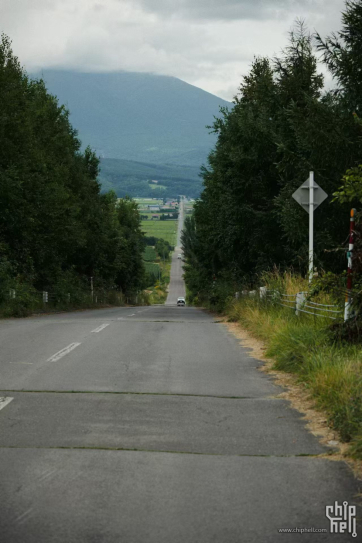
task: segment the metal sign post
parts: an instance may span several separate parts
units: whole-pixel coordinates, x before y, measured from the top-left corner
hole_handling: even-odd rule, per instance
[[[314,269],[313,263],[314,265],[314,172],[311,171],[309,178],[309,283],[312,281]]]
[[[314,180],[314,172],[311,171],[307,180],[294,192],[292,196],[309,214],[309,282],[312,282],[314,267],[313,263],[314,255],[314,211],[328,196]],[[306,198],[308,194],[308,200]]]

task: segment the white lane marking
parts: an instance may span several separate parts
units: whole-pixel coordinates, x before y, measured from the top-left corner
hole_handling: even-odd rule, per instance
[[[19,361],[21,362],[10,362],[10,364],[14,364],[12,363],[18,364],[22,364],[33,365],[33,363],[23,362]]]
[[[24,513],[17,517],[16,522],[19,524],[21,524],[27,520],[32,514],[33,509],[31,506],[31,508],[24,512]]]
[[[101,331],[108,326],[109,326],[109,323],[108,323],[100,325],[98,328],[97,328],[91,331],[91,333],[97,333]]]
[[[56,469],[48,469],[50,470],[45,470],[41,476],[39,477],[38,482],[43,482],[47,479],[51,477],[52,478],[55,473],[57,473],[58,470]]]
[[[118,320],[124,320],[128,318],[129,317],[135,316],[137,314],[135,313],[127,315],[124,317],[120,317],[116,319]],[[143,313],[141,312],[146,311],[149,309],[145,309],[147,310],[138,311],[138,313]]]
[[[63,349],[59,351],[50,357],[47,361],[48,362],[54,362],[66,355],[78,346],[82,344],[80,343],[72,343]]]
[[[2,409],[12,401],[14,399],[11,397],[0,397],[0,410]]]

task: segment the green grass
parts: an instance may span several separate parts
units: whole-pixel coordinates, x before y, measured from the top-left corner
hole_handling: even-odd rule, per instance
[[[161,261],[157,263],[145,262],[145,267],[147,272],[153,273],[156,277],[160,272],[160,278],[155,285],[151,286],[147,289],[148,295],[148,299],[151,304],[161,304],[165,302],[167,297],[167,287],[169,283],[170,279],[170,274],[171,262],[166,261],[166,262]]]
[[[159,277],[161,270],[160,272],[160,267],[158,263],[145,261],[144,264],[146,272],[152,274],[156,277]]]
[[[318,407],[326,413],[330,426],[339,432],[342,441],[351,443],[351,455],[362,460],[362,346],[349,344],[338,341],[333,337],[328,321],[324,319],[314,319],[306,315],[297,317],[292,311],[260,301],[244,298],[230,303],[226,311],[230,320],[239,322],[255,336],[264,341],[267,347],[266,355],[274,359],[274,369],[296,374],[309,390],[316,401]],[[300,286],[300,279],[290,278],[289,293]]]
[[[146,236],[154,236],[160,239],[162,238],[170,243],[170,245],[174,246],[176,245],[177,229],[177,220],[173,220],[161,221],[157,220],[153,221],[148,221],[144,220],[141,224],[142,226],[142,230]]]
[[[152,262],[156,260],[157,258],[157,254],[155,250],[152,246],[146,246],[142,256],[144,261],[148,262]]]

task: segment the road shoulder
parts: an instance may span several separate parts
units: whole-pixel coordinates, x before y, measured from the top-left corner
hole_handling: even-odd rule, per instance
[[[301,413],[306,424],[306,429],[316,437],[322,445],[330,447],[330,452],[324,456],[332,461],[343,461],[347,463],[352,470],[356,478],[362,481],[362,461],[353,459],[349,454],[349,445],[342,442],[337,432],[328,425],[328,418],[325,412],[317,407],[316,401],[312,397],[307,388],[303,383],[298,382],[297,376],[284,372],[278,371],[273,368],[274,364],[273,360],[265,356],[266,346],[262,341],[256,338],[247,330],[238,323],[232,322],[228,322],[226,317],[222,319],[224,325],[231,334],[238,340],[242,347],[250,350],[249,356],[263,363],[256,370],[267,374],[273,378],[275,384],[285,389],[278,397],[288,401],[291,407]]]

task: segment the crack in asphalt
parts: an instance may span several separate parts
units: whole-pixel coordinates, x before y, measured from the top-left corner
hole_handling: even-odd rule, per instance
[[[333,450],[329,453],[313,454],[306,453],[278,455],[276,454],[234,454],[212,453],[192,451],[161,450],[157,449],[128,448],[120,447],[90,446],[11,446],[13,445],[4,446],[0,445],[0,450],[14,449],[25,450],[93,450],[108,451],[131,452],[145,452],[152,453],[175,454],[186,455],[207,456],[249,458],[297,458],[328,459],[333,455]]]
[[[235,400],[255,400],[253,401],[285,400],[277,396],[254,397],[250,396],[229,396],[204,394],[178,393],[156,392],[144,392],[122,391],[99,391],[65,390],[35,390],[13,389],[1,389],[0,393],[7,393],[42,394],[94,394],[117,395],[164,396],[208,398]]]

